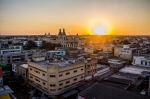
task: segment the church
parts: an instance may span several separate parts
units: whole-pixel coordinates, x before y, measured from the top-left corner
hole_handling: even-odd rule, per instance
[[[77,35],[66,35],[65,29],[62,30],[62,32],[60,28],[59,31],[59,32],[57,36],[55,37],[50,37],[50,38],[45,41],[47,41],[54,44],[59,44],[60,43],[62,47],[77,47],[78,45],[79,38],[77,33]]]

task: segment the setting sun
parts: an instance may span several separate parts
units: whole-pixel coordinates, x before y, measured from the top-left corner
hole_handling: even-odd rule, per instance
[[[98,25],[94,27],[92,31],[94,34],[103,35],[105,35],[107,31],[106,27],[105,27],[101,25]]]

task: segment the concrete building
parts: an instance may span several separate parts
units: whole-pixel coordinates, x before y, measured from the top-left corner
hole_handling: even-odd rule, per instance
[[[4,55],[6,52],[6,54],[10,54],[21,53],[21,49],[1,49],[0,51],[0,55]]]
[[[150,54],[141,54],[138,56],[133,56],[133,60],[132,64],[135,65],[137,65],[143,67],[150,67]]]
[[[87,52],[93,54],[94,50],[93,48],[85,47],[84,50],[84,52]]]
[[[27,64],[27,61],[23,61],[25,62],[12,62],[12,70],[16,75],[19,71],[19,66],[22,64]]]
[[[14,62],[28,61],[26,60],[29,58],[31,58],[32,54],[30,53],[6,53],[2,55],[1,56],[1,60],[3,65],[12,64]]]
[[[128,63],[128,61],[123,59],[115,58],[113,59],[108,59],[108,62],[111,69],[119,69],[127,65]]]
[[[85,80],[92,79],[97,72],[97,62],[99,62],[95,59],[88,58],[85,63]]]
[[[19,64],[18,70],[19,70],[18,74],[20,75],[25,79],[27,79],[28,75],[28,64],[21,64],[20,66]]]
[[[129,45],[126,45],[122,46],[118,46],[114,47],[114,56],[119,57],[125,59],[132,60],[132,57],[135,52],[136,54],[136,48],[130,48],[130,46]]]
[[[61,60],[56,59],[47,61],[46,59],[45,61],[45,56],[34,57],[34,55],[32,60],[28,60],[28,78],[30,82],[29,83],[33,86],[39,90],[43,92],[43,94],[50,95],[57,95],[69,90],[78,86],[78,83],[82,82],[84,79],[84,74],[85,68],[84,59],[68,60],[61,59]]]
[[[74,35],[70,36],[71,35],[67,36],[64,28],[62,32],[60,28],[59,31],[58,35],[54,37],[50,37],[49,39],[49,36],[46,40],[46,41],[51,43],[54,44],[61,44],[62,47],[77,47],[78,45],[78,41],[79,39],[78,34],[73,36]]]
[[[66,55],[66,51],[62,50],[55,50],[51,51],[48,51],[47,54],[48,58],[53,58],[55,56],[62,56]]]
[[[38,47],[42,46],[42,41],[40,40],[36,40],[38,41],[34,41]],[[23,44],[23,46],[26,46],[28,42],[29,41],[24,41]]]

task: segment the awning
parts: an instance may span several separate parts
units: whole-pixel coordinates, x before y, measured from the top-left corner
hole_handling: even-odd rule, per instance
[[[62,95],[62,98],[66,98],[74,94],[78,93],[78,91],[76,90],[73,90],[69,91],[69,92]]]

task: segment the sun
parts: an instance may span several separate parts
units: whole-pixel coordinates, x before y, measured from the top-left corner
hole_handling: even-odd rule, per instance
[[[89,29],[91,29],[89,31],[91,35],[110,35],[112,30],[110,25],[109,22],[105,21],[107,20],[101,19],[102,20],[94,19],[96,20],[92,20],[89,25]]]
[[[95,34],[100,35],[104,35],[108,32],[107,31],[106,27],[100,24],[99,24],[95,26],[94,25],[92,32]]]

